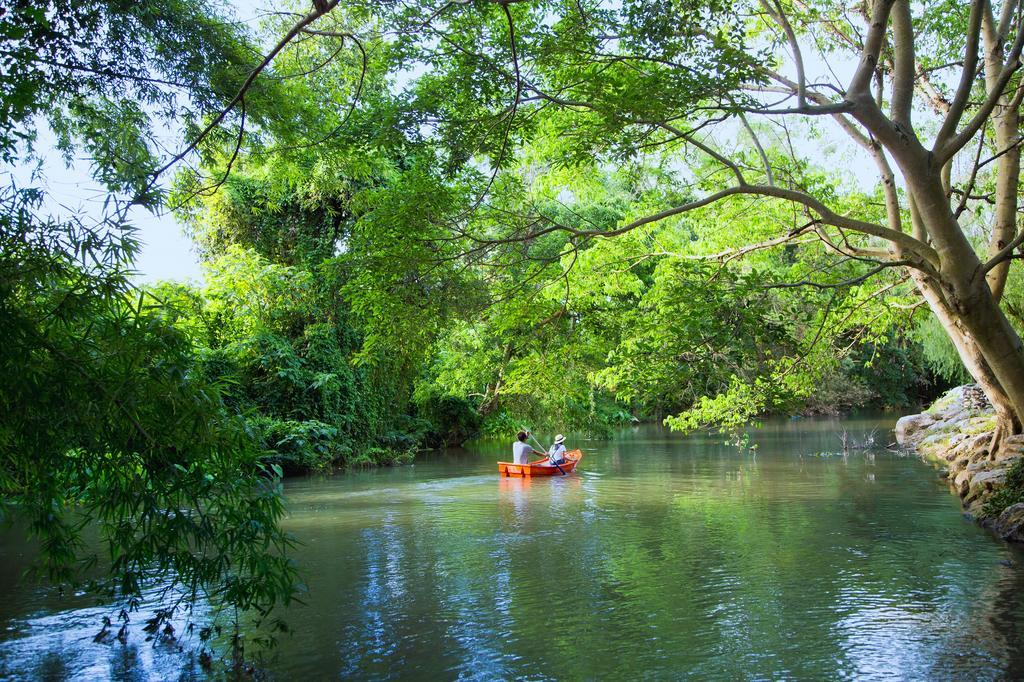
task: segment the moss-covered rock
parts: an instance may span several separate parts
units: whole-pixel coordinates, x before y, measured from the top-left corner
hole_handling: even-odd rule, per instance
[[[989,452],[996,421],[991,407],[985,407],[976,397],[978,388],[971,386],[961,386],[949,391],[922,414],[902,417],[895,428],[897,440],[902,447],[915,450],[925,459],[942,467],[942,476],[961,499],[966,509],[982,523],[1007,540],[1024,541],[1024,435],[1006,438],[998,453]]]

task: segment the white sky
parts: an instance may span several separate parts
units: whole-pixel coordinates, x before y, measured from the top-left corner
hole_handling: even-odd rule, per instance
[[[90,176],[88,158],[75,158],[69,168],[53,146],[53,137],[43,124],[40,129],[36,147],[43,160],[40,177],[33,177],[33,168],[19,166],[6,170],[19,187],[38,187],[46,190],[48,197],[42,211],[53,216],[76,214],[96,218],[102,217],[107,191]],[[148,283],[164,279],[183,280],[201,280],[201,273],[198,258],[189,239],[185,237],[181,227],[169,214],[157,216],[144,209],[136,208],[129,215],[131,223],[139,230],[137,235],[142,247],[135,263],[139,282]]]

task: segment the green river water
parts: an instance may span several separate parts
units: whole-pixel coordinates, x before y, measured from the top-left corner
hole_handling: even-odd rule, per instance
[[[861,440],[876,426],[881,445],[891,440],[892,416],[867,419],[774,421],[751,433],[757,450],[741,452],[711,435],[678,436],[650,426],[624,430],[609,442],[570,440],[568,446],[585,448],[585,458],[575,475],[531,480],[498,478],[494,461],[507,458],[509,443],[486,443],[424,456],[414,466],[287,481],[288,527],[302,543],[295,553],[308,585],[307,603],[283,614],[295,632],[284,636],[264,671],[273,679],[898,679],[1024,679],[1024,553],[997,540],[968,521],[933,469],[916,458],[880,449],[839,453],[841,431]],[[104,609],[81,595],[60,596],[50,589],[17,581],[30,552],[12,532],[0,538],[2,605],[0,609],[0,677],[7,679],[191,679],[205,676],[201,667],[175,644],[146,642],[138,626],[126,643],[93,644]]]

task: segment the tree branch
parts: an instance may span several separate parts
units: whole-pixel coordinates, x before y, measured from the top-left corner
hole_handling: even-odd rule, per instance
[[[785,33],[791,49],[797,73],[797,88],[798,108],[803,110],[806,106],[806,79],[802,55],[796,35],[778,0],[774,0],[774,9],[767,0],[761,0],[761,4],[768,13],[781,27]]]
[[[936,151],[935,155],[938,162],[943,163],[951,158],[969,142],[990,116],[1004,94],[1005,89],[1013,75],[1019,70],[1021,51],[1024,46],[1024,21],[1018,28],[1014,43],[1004,63],[1003,68],[995,85],[987,94],[985,101],[962,131],[942,146],[941,151]]]
[[[886,28],[894,0],[876,0],[872,5],[872,12],[868,33],[864,41],[861,59],[848,88],[847,98],[860,104],[864,99],[871,100],[870,84],[879,62],[879,56],[883,45]]]
[[[761,288],[769,289],[794,288],[807,286],[822,289],[843,288],[862,283],[880,272],[889,268],[907,266],[912,264],[908,261],[892,261],[880,264],[866,273],[862,275],[839,282],[831,283],[816,282],[811,280],[803,280],[796,282],[790,282],[765,285]]]
[[[963,67],[961,73],[961,77],[953,100],[948,109],[942,125],[935,139],[933,149],[938,149],[945,145],[949,138],[955,131],[963,115],[968,98],[975,80],[975,71],[977,67],[979,41],[980,37],[983,7],[988,0],[973,0],[969,17]]]
[[[766,185],[741,184],[718,191],[703,198],[655,213],[610,230],[581,230],[558,224],[554,224],[529,234],[499,239],[481,239],[477,241],[491,245],[510,243],[536,238],[557,231],[564,231],[579,237],[609,238],[623,234],[642,226],[654,223],[710,205],[730,196],[749,195],[772,197],[802,205],[817,214],[822,223],[887,240],[917,257],[912,263],[920,268],[938,267],[938,255],[930,246],[904,233],[875,224],[835,213],[817,198],[796,190]]]
[[[746,130],[750,135],[757,151],[761,159],[765,169],[767,184],[774,186],[775,184],[772,169],[766,153],[758,137],[744,115],[740,114],[739,117]]]
[[[1001,263],[1009,259],[1012,255],[1014,250],[1024,242],[1024,231],[1020,231],[1015,238],[999,251],[989,258],[981,267],[981,274],[986,274]]]
[[[152,178],[146,189],[147,193],[161,175],[196,149],[201,142],[219,125],[242,99],[255,80],[270,64],[277,55],[300,33],[310,24],[339,5],[340,0],[332,0],[325,4],[323,10],[315,10],[299,20],[249,74],[235,95],[199,134],[196,138],[170,160],[152,174]]]
[[[891,114],[893,121],[909,132],[911,129],[911,108],[914,85],[914,69],[915,63],[913,30],[909,0],[896,0],[892,17],[894,48],[894,70],[892,88]]]

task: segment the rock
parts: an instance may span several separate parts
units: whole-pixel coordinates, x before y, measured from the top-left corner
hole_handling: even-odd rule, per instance
[[[965,453],[965,451],[969,449],[967,444],[966,439],[961,439],[957,444],[953,446],[949,449],[948,453],[956,457],[960,455]]]
[[[998,459],[1017,459],[1022,455],[1024,455],[1024,446],[1015,444],[1004,444],[1000,446],[998,454]]]
[[[926,413],[938,419],[947,419],[954,415],[960,414],[966,411],[966,407],[963,400],[963,387],[956,387],[945,394],[929,407]]]
[[[968,490],[967,494],[962,498],[963,504],[967,505],[968,509],[977,516],[982,516],[981,511],[981,501],[983,497],[988,492],[988,488],[983,484],[976,486],[971,486]]]
[[[967,517],[971,520],[976,521],[983,517],[983,501],[979,499],[976,499],[967,504]]]
[[[1006,436],[1000,445],[999,453],[999,459],[1006,459],[1012,457],[1016,457],[1024,454],[1024,436],[1020,435]]]
[[[901,418],[893,429],[899,446],[916,449],[922,458],[939,462],[944,467],[938,473],[961,498],[966,518],[994,531],[1006,540],[1024,543],[1024,502],[1007,507],[999,517],[990,517],[984,512],[993,499],[993,492],[1005,483],[1009,467],[1019,460],[1024,460],[1024,433],[1002,439],[998,453],[989,453],[996,419],[980,388],[968,386],[950,390],[924,413]]]
[[[997,461],[998,465],[1007,469],[1016,464],[1020,460],[1022,459],[1022,455],[1013,455],[1007,457],[998,459]]]
[[[936,420],[930,415],[926,414],[919,414],[917,415],[909,415],[899,419],[894,429],[897,441],[901,445],[912,445],[916,435],[921,435],[920,432],[927,427],[935,423]]]
[[[1003,510],[1003,511],[995,521],[993,525],[995,530],[1006,540],[1018,542],[1024,542],[1024,503],[1017,503]]]
[[[981,387],[976,384],[971,384],[963,387],[962,396],[962,400],[963,404],[971,409],[982,410],[990,408],[991,404]]]
[[[982,460],[987,460],[989,452],[987,447],[990,440],[990,434],[985,433],[967,437],[963,439],[954,447],[949,450],[948,453],[960,458],[965,464]],[[947,453],[946,458],[950,459]]]
[[[969,455],[969,459],[973,462],[986,462],[990,460],[989,456],[989,452],[987,448],[980,448],[972,451]]]
[[[970,481],[970,487],[972,490],[976,487],[982,487],[990,490],[994,485],[1003,483],[1005,481],[1006,473],[1005,469],[999,468],[991,470],[984,471],[974,474]]]
[[[926,428],[919,431],[910,437],[910,446],[916,445],[917,449],[923,453],[935,455],[948,449],[948,438],[949,434],[946,432],[931,432],[931,428]]]
[[[988,444],[991,439],[991,432],[986,432],[973,435],[964,440],[965,449],[973,450],[986,449]]]

